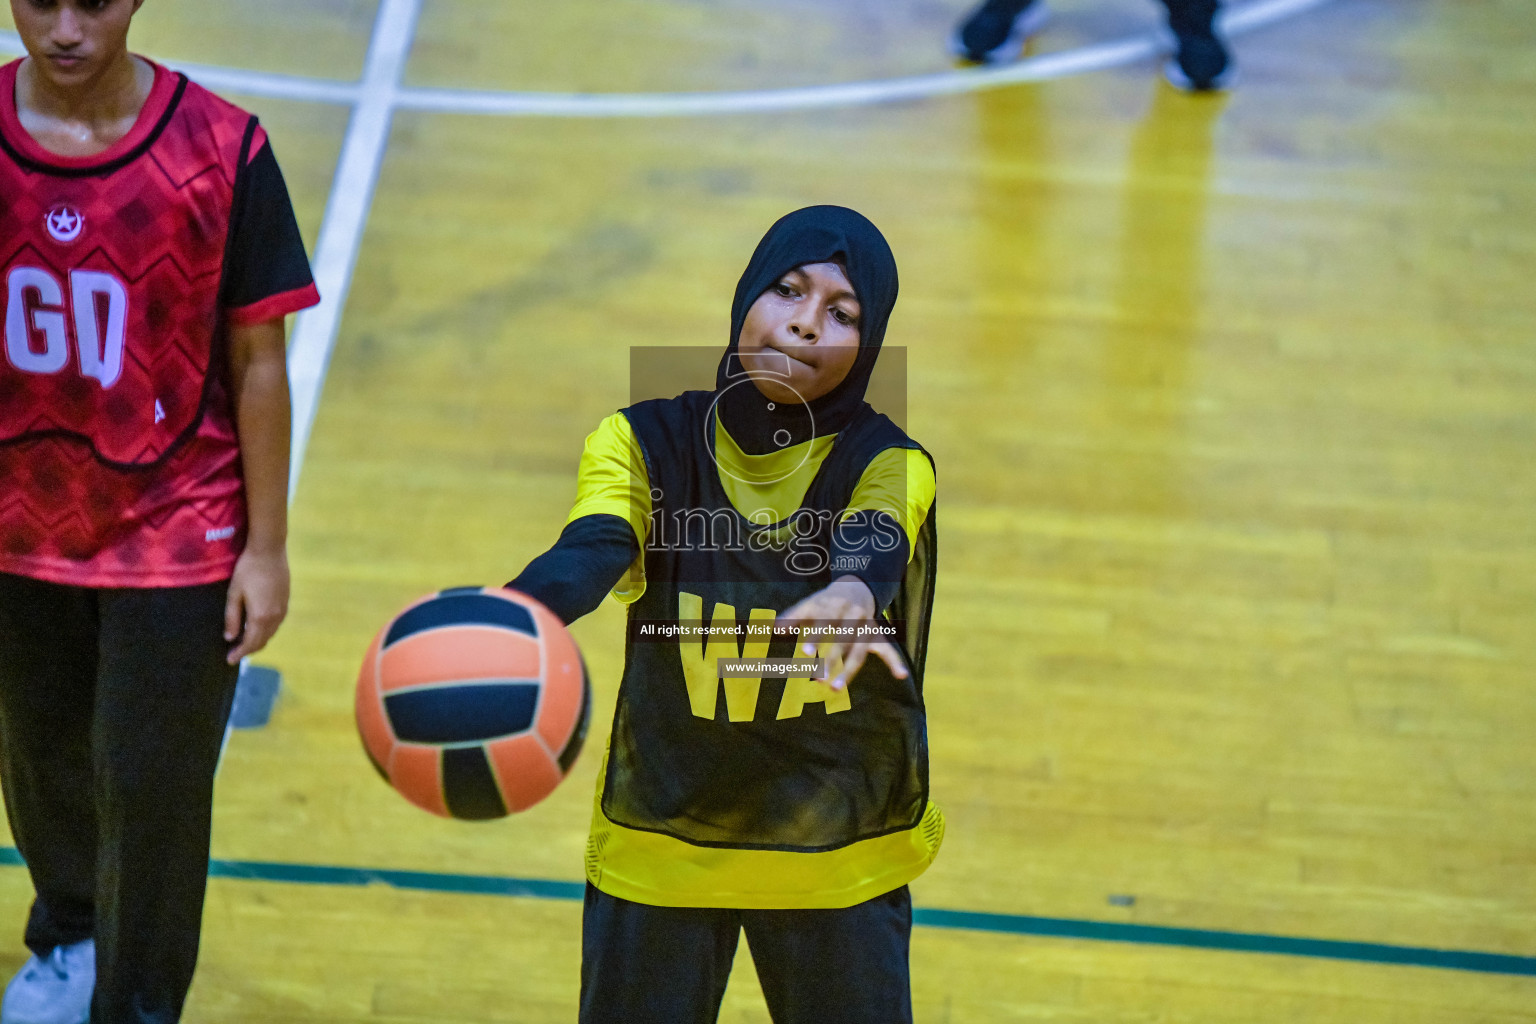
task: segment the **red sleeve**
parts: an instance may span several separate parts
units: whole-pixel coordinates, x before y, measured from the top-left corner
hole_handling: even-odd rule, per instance
[[[232,325],[243,326],[280,318],[318,304],[320,297],[317,287],[312,282],[304,287],[270,296],[250,305],[226,309],[226,321]]]

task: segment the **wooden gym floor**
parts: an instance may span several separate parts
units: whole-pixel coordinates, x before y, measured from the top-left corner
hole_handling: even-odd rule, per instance
[[[927,915],[913,938],[914,995],[920,1022],[1441,1023],[1536,1021],[1536,288],[1534,7],[1518,0],[1333,0],[1235,40],[1244,78],[1230,98],[1180,96],[1159,81],[1154,61],[949,97],[789,112],[622,118],[496,116],[395,109],[294,503],[292,618],[259,662],[282,669],[286,685],[269,727],[233,736],[219,780],[214,851],[225,875],[210,882],[202,963],[186,1019],[195,1023],[573,1021],[580,912],[575,901],[324,883],[323,867],[402,870],[547,881],[545,897],[575,891],[596,763],[619,672],[621,610],[610,602],[574,628],[595,676],[598,730],[570,780],[542,807],[499,824],[441,822],[408,806],[374,777],[351,727],[351,681],[369,637],[403,602],[444,585],[503,583],[555,538],[568,506],[583,435],[625,400],[631,346],[724,344],[732,285],[763,228],[787,209],[822,201],[856,206],[886,230],[902,268],[902,294],[888,341],[909,349],[908,424],[939,462],[942,556],[929,680],[934,792],[950,816],[943,855],[913,891]],[[527,92],[731,92],[890,79],[950,70],[943,48],[960,0],[497,3],[427,0],[405,31],[404,87]],[[172,61],[353,83],[363,75],[377,8],[372,0],[148,0],[134,27],[136,49]],[[351,113],[345,105],[267,95],[238,95],[269,127],[314,253]],[[1064,0],[1035,53],[1067,52],[1154,30],[1159,9],[1141,0]],[[19,966],[27,877],[0,869],[0,972]],[[768,1019],[744,956],[721,1019]],[[1155,927],[1256,936],[1247,953]],[[1389,947],[1438,950],[1424,966],[1393,964]],[[273,865],[302,865],[312,883],[272,881]],[[1102,923],[1126,941],[1075,938]]]

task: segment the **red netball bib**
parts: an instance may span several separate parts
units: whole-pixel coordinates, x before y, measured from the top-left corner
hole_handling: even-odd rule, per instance
[[[222,357],[221,282],[231,225],[257,124],[253,117],[187,81],[185,76],[158,69],[156,84],[134,131],[106,152],[89,158],[69,158],[47,153],[21,127],[11,104],[0,103],[0,300],[3,304],[3,356],[0,360],[0,446],[51,435],[86,442],[98,460],[116,467],[147,467],[161,463],[196,431]],[[0,70],[0,97],[15,95],[15,62]]]

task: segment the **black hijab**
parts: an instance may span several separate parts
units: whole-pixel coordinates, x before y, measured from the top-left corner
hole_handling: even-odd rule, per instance
[[[731,437],[748,454],[766,454],[844,429],[861,407],[897,295],[898,285],[896,263],[884,236],[868,219],[848,208],[827,205],[804,208],[785,215],[772,226],[759,243],[736,288],[732,309],[730,344],[717,370],[718,414]],[[771,403],[744,374],[737,357],[740,332],[749,307],[787,272],[805,264],[841,261],[860,306],[860,350],[846,377],[830,392],[805,404]]]

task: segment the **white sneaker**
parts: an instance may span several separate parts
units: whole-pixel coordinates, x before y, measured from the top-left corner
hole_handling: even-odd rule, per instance
[[[0,1024],[88,1024],[95,981],[96,959],[94,940],[88,939],[68,946],[55,947],[45,959],[33,955],[7,986],[0,1008]]]

